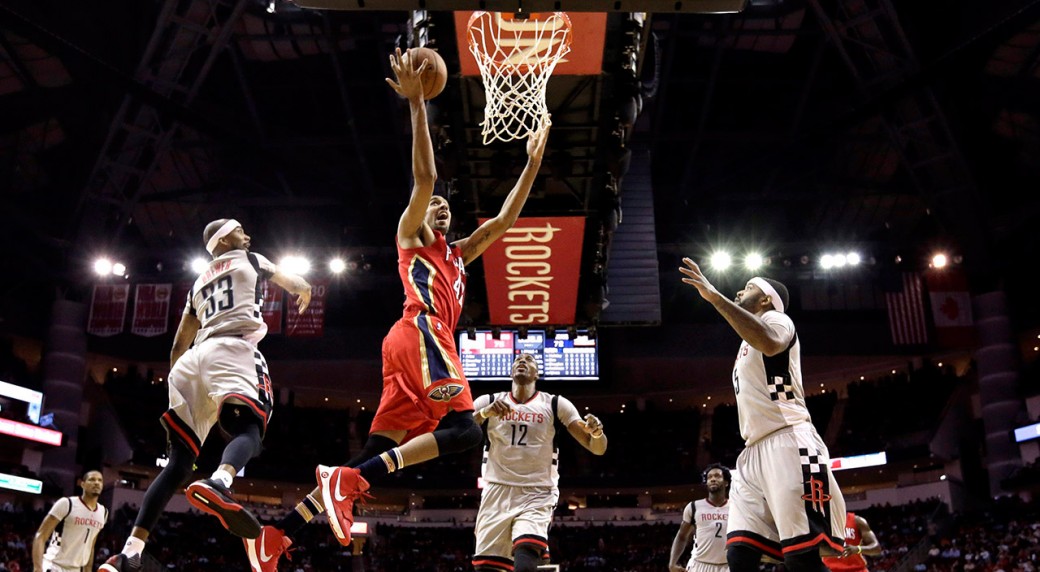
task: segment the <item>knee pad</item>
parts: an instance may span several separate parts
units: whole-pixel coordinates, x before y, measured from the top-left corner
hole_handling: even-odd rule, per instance
[[[543,543],[537,543],[520,539],[514,545],[514,572],[535,572],[537,568],[542,562]]]
[[[440,454],[461,452],[479,446],[483,441],[483,432],[473,419],[472,413],[468,412],[450,411],[441,421],[437,429],[433,433]]]
[[[789,572],[827,572],[828,568],[824,564],[818,550],[813,549],[801,553],[786,555],[784,558],[784,567]]]
[[[249,406],[238,403],[230,402],[226,402],[221,406],[218,421],[221,429],[229,435],[233,437],[245,432],[252,426],[256,426],[261,429],[260,434],[264,433],[261,421]]]
[[[759,564],[762,556],[760,552],[749,547],[737,544],[727,546],[727,561],[729,569],[733,572],[753,572],[759,570]]]

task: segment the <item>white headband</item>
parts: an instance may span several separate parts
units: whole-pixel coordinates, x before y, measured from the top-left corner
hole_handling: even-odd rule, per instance
[[[775,309],[783,314],[785,310],[783,301],[771,284],[761,277],[753,277],[747,282],[750,284],[754,284],[767,295],[771,297]]]
[[[212,255],[218,244],[219,240],[229,234],[241,225],[236,219],[230,219],[223,224],[209,240],[206,246],[207,251]]]

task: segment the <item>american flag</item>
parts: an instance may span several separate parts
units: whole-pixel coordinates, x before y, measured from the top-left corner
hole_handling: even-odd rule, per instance
[[[898,345],[907,345],[924,344],[928,342],[927,327],[924,308],[922,281],[917,273],[905,272],[900,275],[901,289],[885,293],[888,315],[893,344]]]

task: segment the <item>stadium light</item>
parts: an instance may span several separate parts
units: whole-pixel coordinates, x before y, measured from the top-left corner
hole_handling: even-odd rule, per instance
[[[763,264],[763,258],[760,254],[756,253],[749,253],[745,258],[745,265],[748,270],[756,270],[760,268]]]
[[[287,256],[282,258],[279,264],[284,270],[290,273],[301,275],[307,274],[310,270],[311,265],[309,260],[301,256]]]
[[[732,264],[732,258],[728,253],[719,251],[711,255],[710,259],[710,263],[713,269],[718,270],[726,270]]]
[[[190,264],[192,272],[196,274],[201,274],[209,267],[209,262],[203,258],[199,257],[193,259]]]
[[[95,260],[93,267],[95,273],[101,276],[105,276],[109,275],[112,271],[113,265],[111,261],[107,258],[102,257]]]
[[[113,275],[118,276],[126,276],[126,267],[123,263],[117,262],[112,264],[111,271]]]
[[[342,258],[337,257],[329,261],[329,269],[332,273],[337,274],[342,273],[346,268],[346,264]]]
[[[932,266],[935,268],[944,268],[948,264],[948,260],[946,255],[942,253],[936,253],[932,258]]]

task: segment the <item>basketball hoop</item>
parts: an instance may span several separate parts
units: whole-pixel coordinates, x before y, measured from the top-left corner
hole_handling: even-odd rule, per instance
[[[549,112],[546,105],[546,89],[548,81],[556,66],[571,49],[571,22],[566,13],[532,14],[525,20],[498,12],[476,11],[470,17],[468,25],[468,44],[480,71],[486,94],[485,115],[481,125],[484,145],[494,140],[509,141],[525,138],[545,126],[549,120]]]

